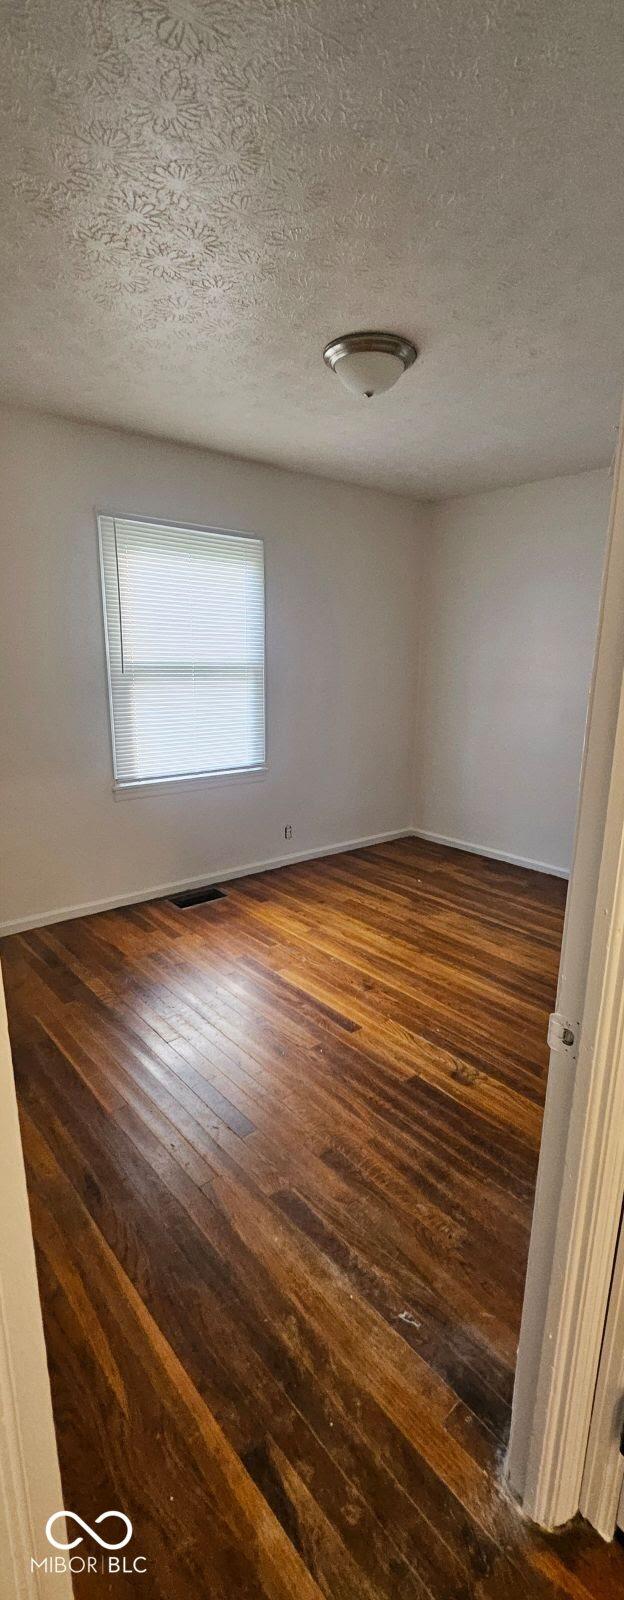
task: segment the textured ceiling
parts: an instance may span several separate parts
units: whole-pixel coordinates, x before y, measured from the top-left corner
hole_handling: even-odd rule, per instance
[[[612,452],[624,371],[622,112],[624,89],[624,5],[619,0],[282,0],[16,0],[3,6],[0,291],[2,319],[0,382],[4,399],[430,497],[603,464]],[[350,397],[321,363],[327,338],[359,326],[388,327],[412,337],[422,350],[419,361],[392,392],[368,404]]]

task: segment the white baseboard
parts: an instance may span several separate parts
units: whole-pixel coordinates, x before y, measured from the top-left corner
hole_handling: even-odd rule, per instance
[[[449,847],[480,855],[490,859],[499,860],[535,871],[565,879],[569,879],[569,870],[552,864],[516,855],[487,846],[438,834],[415,826],[411,831],[413,836]]]
[[[409,827],[340,842],[244,864],[206,872],[190,878],[139,888],[123,895],[118,894],[95,901],[59,907],[0,922],[0,937],[112,909],[160,898],[212,883],[218,883],[300,862],[347,852],[406,837],[415,837],[566,879],[570,873],[560,867],[414,827]]]
[[[190,878],[136,889],[124,895],[114,895],[97,901],[54,908],[16,919],[0,922],[0,933],[2,937],[59,922],[168,896],[201,886],[218,883],[300,862],[348,852],[401,838],[413,836],[414,830],[408,827],[371,836],[339,842],[250,863],[240,864],[215,871],[208,871]]]

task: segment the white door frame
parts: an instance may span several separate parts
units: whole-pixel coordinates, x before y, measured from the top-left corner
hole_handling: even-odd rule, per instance
[[[18,1600],[71,1600],[73,1590],[70,1576],[30,1566],[32,1562],[56,1557],[44,1534],[48,1517],[63,1508],[63,1503],[42,1322],[1,972],[0,975],[0,1127],[2,1131],[0,1154],[0,1593]]]
[[[507,1470],[510,1483],[527,1515],[547,1528],[564,1523],[579,1511],[584,1466],[620,1216],[624,1178],[624,478],[621,429],[611,508],[610,531],[583,768],[574,860],[566,916],[557,1005],[578,1040],[577,1058],[555,1050],[551,1058],[517,1369]]]

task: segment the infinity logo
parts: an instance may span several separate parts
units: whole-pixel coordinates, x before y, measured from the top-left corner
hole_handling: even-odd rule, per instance
[[[96,1519],[96,1525],[111,1517],[117,1518],[125,1525],[126,1531],[125,1535],[120,1541],[111,1543],[103,1538],[78,1515],[71,1511],[61,1510],[50,1516],[46,1524],[46,1536],[50,1544],[59,1550],[72,1550],[82,1541],[82,1534],[68,1543],[59,1542],[54,1536],[51,1530],[56,1521],[63,1518],[73,1520],[105,1550],[121,1550],[126,1546],[132,1537],[133,1527],[129,1518],[123,1513],[114,1510],[102,1512]]]

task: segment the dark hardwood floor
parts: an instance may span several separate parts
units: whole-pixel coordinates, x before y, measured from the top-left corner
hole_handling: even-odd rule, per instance
[[[153,1600],[309,1600],[322,1594],[334,1600],[534,1600],[623,1595],[624,1555],[580,1526],[548,1538],[524,1526],[499,1483],[507,1433],[547,1065],[546,1021],[554,999],[565,885],[554,879],[409,839],[229,883],[225,899],[188,911],[161,901],[77,920],[7,939],[2,951],[66,1504],[91,1524],[101,1511],[119,1507],[134,1521],[133,1553],[147,1556],[147,1575],[76,1578],[77,1597],[133,1592]]]

